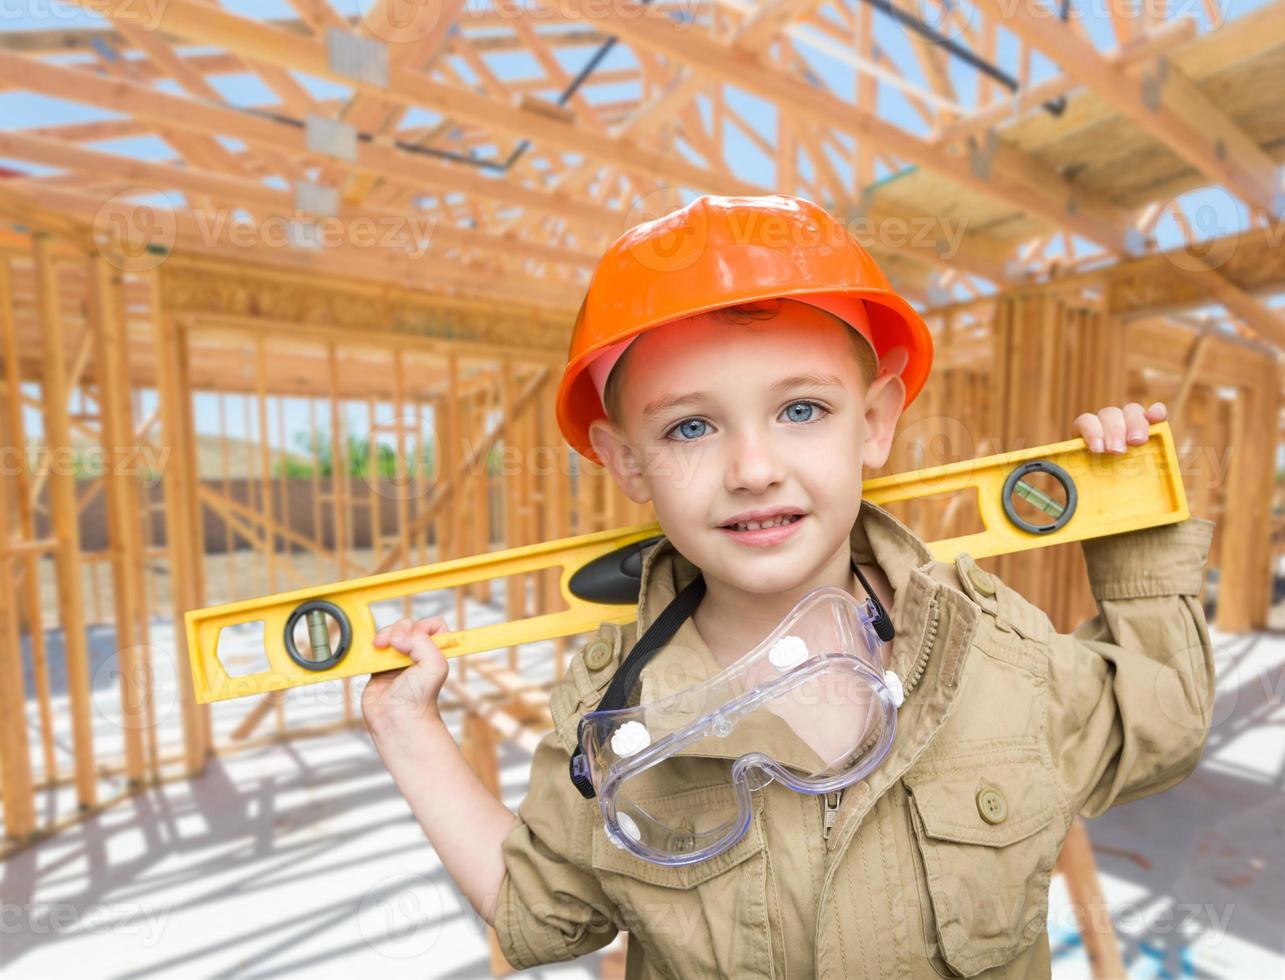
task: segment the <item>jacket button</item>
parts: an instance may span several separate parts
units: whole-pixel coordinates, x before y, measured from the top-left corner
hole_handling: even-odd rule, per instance
[[[612,646],[604,641],[598,640],[590,643],[585,649],[584,660],[585,664],[590,670],[597,671],[602,669],[612,662],[613,656]]]
[[[999,790],[991,788],[983,788],[976,794],[976,803],[979,814],[986,823],[994,825],[1003,822],[1007,816],[1007,806],[1005,797]]]
[[[994,578],[986,571],[978,567],[973,567],[969,572],[969,577],[972,583],[979,593],[985,596],[990,597],[995,595],[996,591]]]

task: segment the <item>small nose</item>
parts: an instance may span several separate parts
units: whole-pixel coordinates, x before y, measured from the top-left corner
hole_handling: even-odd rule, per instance
[[[730,492],[744,491],[757,494],[765,491],[783,479],[783,472],[781,464],[775,453],[768,437],[760,432],[749,431],[740,434],[731,440],[731,456],[725,471],[725,487]]]

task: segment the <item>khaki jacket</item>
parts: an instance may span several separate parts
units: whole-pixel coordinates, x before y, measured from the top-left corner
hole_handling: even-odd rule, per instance
[[[1046,615],[964,553],[952,563],[934,561],[922,541],[886,511],[866,501],[850,536],[854,559],[880,565],[895,591],[890,667],[904,680],[905,692],[892,748],[877,772],[833,800],[791,792],[776,782],[757,792],[751,830],[733,848],[707,861],[676,869],[654,865],[615,847],[605,835],[597,801],[582,799],[567,775],[579,717],[595,707],[632,643],[698,570],[663,539],[645,558],[637,624],[605,626],[575,654],[550,699],[556,728],[541,741],[533,761],[529,792],[501,848],[507,869],[498,898],[495,927],[503,953],[519,969],[594,952],[628,929],[628,978],[695,978],[1049,976],[1047,909],[1051,873],[1071,821],[1173,786],[1194,770],[1207,737],[1215,680],[1210,641],[1198,595],[1214,523],[1200,518],[1083,543],[1098,614],[1070,634],[1055,633]],[[690,618],[642,672],[642,698],[661,697],[717,667]]]

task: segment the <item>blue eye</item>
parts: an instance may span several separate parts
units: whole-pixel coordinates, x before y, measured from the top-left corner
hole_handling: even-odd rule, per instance
[[[690,418],[682,421],[672,428],[667,435],[671,436],[675,433],[683,433],[677,441],[690,441],[704,434],[707,423],[699,418]]]
[[[812,418],[813,410],[822,408],[818,403],[810,401],[799,401],[789,404],[783,412],[788,415],[789,420],[794,422],[805,423],[813,420]],[[804,410],[802,414],[794,410],[802,408]]]

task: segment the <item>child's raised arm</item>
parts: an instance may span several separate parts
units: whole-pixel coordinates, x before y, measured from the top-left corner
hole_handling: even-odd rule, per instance
[[[441,618],[417,621],[402,620],[376,634],[374,642],[377,647],[391,646],[411,656],[413,666],[372,675],[362,696],[362,711],[377,750],[442,863],[479,915],[489,924],[494,923],[496,901],[505,872],[500,845],[518,818],[497,800],[473,772],[438,713],[437,699],[448,672],[448,664],[431,637],[447,627]]]
[[[1214,524],[1194,517],[1175,524],[1081,542],[1099,613],[1069,634],[1054,636],[1050,644],[1051,742],[1072,809],[1092,818],[1111,806],[1163,790],[1180,781],[1195,768],[1209,732],[1215,685],[1213,653],[1199,597]],[[1149,425],[1167,418],[1167,407],[1159,401],[1146,408],[1133,402],[1079,415],[1072,426],[1092,452],[1120,453],[1147,440]]]

